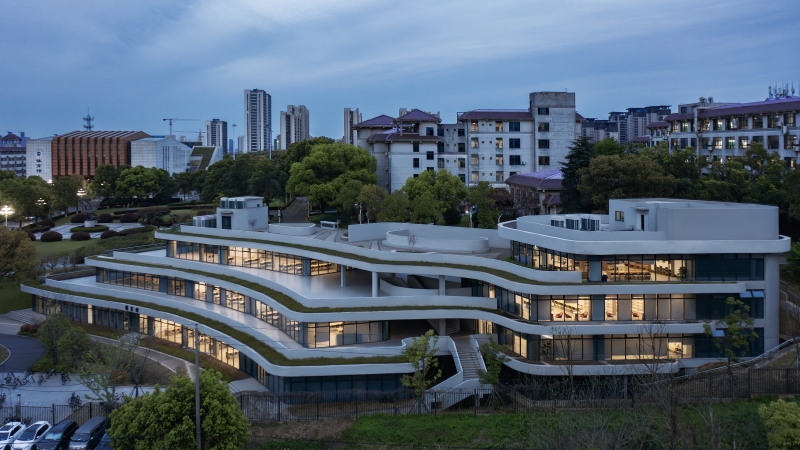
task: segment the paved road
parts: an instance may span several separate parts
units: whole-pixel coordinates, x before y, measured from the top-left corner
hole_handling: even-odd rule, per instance
[[[305,199],[306,198],[298,197],[290,206],[283,211],[282,221],[285,223],[307,223],[307,203]]]
[[[45,354],[46,348],[38,341],[30,337],[1,334],[0,337],[0,345],[7,347],[10,352],[10,356],[2,366],[2,372],[23,372],[27,370]]]

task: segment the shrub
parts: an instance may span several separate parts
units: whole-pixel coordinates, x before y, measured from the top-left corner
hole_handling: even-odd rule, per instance
[[[137,223],[139,221],[137,214],[127,213],[120,218],[120,223]]]
[[[46,219],[39,222],[39,226],[53,227],[55,226],[55,222],[51,219]]]
[[[31,241],[35,241],[36,239],[36,237],[34,233],[30,232],[27,232],[28,236]]]
[[[460,211],[456,208],[451,208],[444,211],[443,217],[446,225],[459,225],[462,219],[462,215]]]
[[[152,206],[152,203],[147,201],[146,201],[138,203],[140,204],[138,205],[143,208]]]
[[[38,324],[23,324],[20,328],[19,334],[32,335],[34,335],[38,332],[39,326]]]
[[[82,213],[79,213],[74,215],[71,219],[71,223],[82,223],[87,219],[87,215]]]
[[[128,236],[136,234],[146,233],[155,230],[156,227],[149,225],[144,226],[140,227],[126,229],[119,232],[119,236]]]
[[[81,232],[76,232],[71,234],[71,240],[74,241],[82,241],[89,240],[91,237],[89,233],[84,231],[79,231]]]
[[[27,231],[34,233],[46,232],[50,230],[52,228],[49,226],[35,226],[28,228]]]
[[[170,212],[169,207],[165,206],[152,206],[154,207],[143,208],[136,211],[137,215],[157,214],[161,215],[162,214],[166,214]]]
[[[114,230],[107,230],[102,233],[100,237],[101,240],[107,239],[113,237],[119,236],[118,232]]]
[[[109,229],[109,227],[105,225],[98,225],[94,227],[86,227],[80,226],[71,228],[70,231],[74,233],[75,232],[100,232],[105,231]]]
[[[188,213],[184,213],[174,214],[174,212],[171,216],[171,220],[172,224],[183,224],[192,219],[192,215]]]
[[[107,213],[103,213],[98,217],[97,222],[100,223],[109,223],[113,222],[114,218],[111,214]]]
[[[54,231],[48,231],[48,232],[43,233],[40,239],[41,242],[52,242],[61,241],[63,238],[62,234]]]

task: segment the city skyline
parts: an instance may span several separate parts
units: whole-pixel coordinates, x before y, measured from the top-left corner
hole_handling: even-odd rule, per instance
[[[416,108],[440,114],[444,123],[453,123],[457,112],[478,108],[525,108],[524,95],[530,91],[575,91],[577,111],[585,117],[605,118],[609,112],[653,104],[676,105],[711,96],[723,102],[753,102],[767,97],[767,86],[800,80],[800,64],[785,56],[784,44],[800,14],[778,5],[743,2],[674,3],[667,9],[631,2],[609,5],[575,2],[553,6],[501,2],[464,8],[448,1],[416,8],[359,1],[342,4],[311,2],[289,9],[276,2],[237,1],[223,4],[198,2],[178,6],[144,2],[127,5],[103,5],[81,2],[64,11],[44,2],[2,5],[3,16],[16,18],[0,31],[0,46],[11,62],[0,75],[5,88],[0,97],[7,108],[0,110],[0,125],[36,138],[79,130],[88,106],[99,130],[141,130],[151,134],[169,134],[164,117],[218,118],[237,125],[236,136],[243,134],[241,93],[244,89],[263,88],[277,105],[302,104],[314,111],[313,136],[342,137],[341,115],[344,107],[359,108],[365,120],[383,114],[395,116],[399,107]],[[33,37],[32,22],[51,31]],[[201,57],[211,49],[219,56],[213,63]]]

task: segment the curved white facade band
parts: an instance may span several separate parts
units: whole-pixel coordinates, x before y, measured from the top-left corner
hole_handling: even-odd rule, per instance
[[[713,324],[727,313],[729,296],[748,305],[757,337],[745,354],[752,357],[778,344],[778,258],[791,247],[789,239],[778,234],[778,209],[770,206],[664,199],[610,200],[608,215],[528,216],[500,224],[498,230],[388,223],[353,225],[347,230],[321,229],[309,224],[253,225],[268,222],[266,206],[256,198],[226,198],[214,220],[200,220],[175,232],[158,232],[156,237],[167,242],[165,247],[138,253],[119,252],[86,260],[96,276],[48,278],[44,286],[22,288],[35,296],[34,308],[42,311],[56,305],[73,320],[151,334],[186,345],[192,344],[192,324],[202,318],[207,351],[222,361],[246,372],[276,391],[359,389],[392,390],[401,388],[400,377],[411,369],[400,354],[409,340],[432,328],[440,337],[440,351],[447,374],[439,389],[477,386],[477,375],[462,371],[460,360],[475,357],[477,343],[492,335],[518,357],[506,363],[510,372],[563,377],[563,367],[579,361],[577,375],[617,375],[637,372],[657,360],[664,372],[694,369],[719,357],[714,337],[705,335],[704,323]]]

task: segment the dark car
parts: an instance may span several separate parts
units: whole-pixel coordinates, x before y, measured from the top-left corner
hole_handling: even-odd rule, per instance
[[[109,422],[107,418],[103,417],[94,417],[82,425],[73,435],[70,441],[69,448],[71,450],[92,450],[97,446],[105,432],[109,426]]]
[[[72,436],[80,426],[73,420],[66,419],[58,423],[45,434],[44,438],[37,446],[37,450],[64,450],[68,449],[69,443]]]
[[[100,442],[96,448],[95,446],[95,450],[114,450],[114,447],[112,446],[111,437],[110,437],[107,432],[102,438]]]

